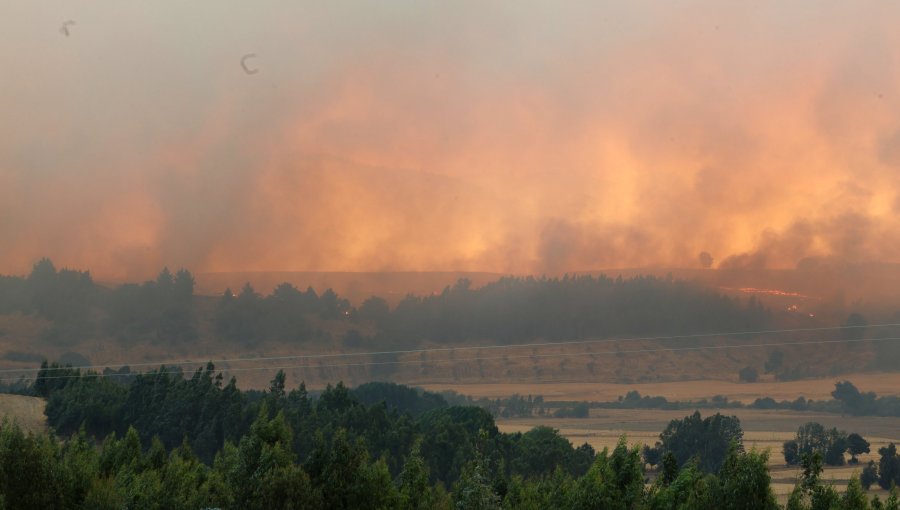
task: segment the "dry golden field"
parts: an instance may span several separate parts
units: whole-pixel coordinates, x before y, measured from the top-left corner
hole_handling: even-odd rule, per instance
[[[0,419],[8,418],[9,420],[17,422],[23,429],[37,433],[46,430],[46,418],[44,414],[45,400],[38,398],[18,395],[4,394],[0,394]]]
[[[740,383],[729,380],[696,380],[627,384],[603,382],[593,382],[575,383],[571,382],[551,383],[536,382],[455,384],[437,383],[420,385],[430,391],[452,390],[469,396],[494,398],[516,395],[542,395],[546,401],[613,401],[630,391],[635,390],[646,396],[662,396],[671,401],[694,401],[719,395],[726,396],[729,400],[750,403],[761,397],[771,397],[777,400],[793,400],[800,396],[814,400],[830,399],[836,381],[850,380],[862,391],[872,391],[879,395],[900,395],[900,372],[888,373],[866,373],[844,374],[839,376],[783,382],[777,381],[765,381],[753,383]]]

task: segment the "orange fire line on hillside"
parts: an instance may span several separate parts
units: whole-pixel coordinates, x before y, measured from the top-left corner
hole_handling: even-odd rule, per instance
[[[774,296],[795,297],[805,299],[814,299],[813,297],[796,292],[785,291],[776,289],[768,289],[749,287],[732,288],[728,287],[719,287],[723,290],[739,291],[745,293],[770,295]]]

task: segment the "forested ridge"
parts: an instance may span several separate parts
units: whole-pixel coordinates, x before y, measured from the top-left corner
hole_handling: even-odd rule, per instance
[[[384,298],[374,296],[355,307],[329,289],[317,293],[312,287],[302,291],[285,282],[263,297],[248,284],[236,293],[229,289],[216,299],[212,317],[197,315],[194,276],[184,268],[173,273],[164,268],[156,279],[139,284],[124,284],[109,288],[94,283],[89,272],[56,268],[47,258],[37,263],[28,277],[0,276],[0,314],[16,312],[37,315],[51,324],[41,335],[44,341],[63,346],[88,338],[110,338],[126,344],[138,342],[181,343],[195,340],[205,321],[211,321],[209,329],[221,341],[252,348],[266,342],[284,342],[298,345],[313,344],[327,334],[322,326],[332,320],[346,324],[341,342],[348,349],[376,345],[381,348],[414,346],[423,342],[454,343],[473,341],[519,342],[537,338],[553,340],[638,335],[673,335],[695,333],[758,330],[769,326],[772,314],[753,298],[742,302],[696,284],[665,278],[639,276],[627,279],[585,275],[556,278],[508,277],[475,289],[464,279],[434,295],[420,296],[408,295],[392,308]]]
[[[352,390],[340,383],[313,395],[302,383],[295,389],[286,389],[284,374],[279,372],[266,391],[241,391],[210,364],[187,377],[162,369],[126,378],[106,377],[49,367],[34,389],[48,399],[46,411],[53,435],[29,435],[7,420],[0,427],[0,493],[5,508],[618,508],[626,509],[711,508],[778,508],[767,467],[769,452],[745,451],[739,419],[717,413],[704,418],[698,413],[671,422],[654,447],[629,446],[624,436],[614,450],[597,452],[586,444],[576,448],[552,428],[538,427],[524,433],[499,433],[491,414],[482,408],[451,405],[439,395],[391,383],[370,383]],[[808,449],[797,452],[801,475],[786,508],[899,508],[896,492],[886,502],[868,498],[858,477],[854,477],[843,495],[821,478],[823,457],[834,454],[807,441]],[[889,482],[900,470],[896,449],[883,453],[881,465],[873,469]]]
[[[737,298],[694,282],[648,276],[616,277],[581,275],[560,277],[508,277],[475,288],[466,279],[430,295],[408,295],[392,305],[376,295],[354,305],[331,290],[299,289],[285,282],[263,296],[250,285],[215,296],[197,295],[194,277],[187,269],[162,269],[154,280],[110,286],[95,283],[88,271],[57,269],[49,259],[42,259],[27,276],[0,276],[0,351],[0,357],[12,368],[30,368],[46,359],[56,359],[75,366],[173,358],[204,359],[279,354],[382,352],[365,358],[365,363],[331,367],[319,360],[301,364],[289,375],[318,384],[340,379],[358,384],[370,380],[398,380],[412,383],[567,379],[616,381],[626,383],[671,380],[703,374],[718,378],[737,376],[748,383],[768,374],[780,381],[876,369],[895,370],[900,364],[900,342],[858,343],[862,338],[897,336],[897,328],[867,328],[867,318],[853,312],[843,323],[766,307],[754,297]],[[493,345],[499,349],[487,361],[474,352],[455,361],[453,352],[397,354],[401,350],[463,348]],[[799,340],[826,340],[833,343],[827,348],[809,345],[705,351],[707,346],[791,342]],[[855,328],[788,335],[734,335],[730,333],[845,325]],[[516,350],[503,346],[608,339],[615,342]],[[242,382],[263,388],[267,378],[247,375]],[[686,347],[683,351],[663,352],[672,347]],[[624,363],[608,363],[614,354]],[[12,373],[2,383],[10,385]],[[768,353],[765,365],[759,358]]]

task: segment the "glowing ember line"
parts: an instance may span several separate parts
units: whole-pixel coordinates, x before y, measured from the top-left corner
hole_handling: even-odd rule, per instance
[[[776,289],[766,289],[750,287],[731,288],[727,287],[720,287],[720,289],[725,290],[739,291],[744,293],[755,294],[759,294],[777,296],[794,297],[807,299],[811,299],[813,297],[796,292],[785,291]]]

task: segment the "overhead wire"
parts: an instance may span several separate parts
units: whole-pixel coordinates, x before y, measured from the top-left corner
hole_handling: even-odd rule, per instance
[[[809,332],[820,332],[859,329],[872,329],[890,327],[900,327],[900,323],[884,323],[869,325],[850,325],[808,328],[794,328],[748,331],[700,333],[677,335],[630,337],[510,344],[498,344],[467,346],[437,347],[383,351],[328,353],[303,354],[280,356],[264,356],[211,359],[205,361],[197,360],[180,360],[107,364],[103,365],[86,365],[51,368],[0,368],[0,374],[38,372],[42,370],[92,370],[110,368],[193,365],[210,363],[217,364],[278,361],[288,360],[335,358],[412,354],[440,352],[475,351],[506,349],[533,348],[642,341],[657,341],[694,339],[753,335],[757,336]]]
[[[870,342],[899,341],[900,337],[883,337],[879,338],[847,339],[816,340],[792,342],[776,342],[728,345],[669,347],[581,352],[573,353],[556,353],[453,358],[414,360],[367,361],[354,363],[316,364],[222,368],[217,371],[225,373],[265,370],[269,371],[308,368],[328,368],[391,365],[423,365],[447,363],[463,363],[477,361],[486,361],[520,359],[580,357],[589,356],[665,352],[675,352],[709,350],[724,350],[749,348],[861,343]],[[162,375],[175,375],[184,373],[181,369],[168,370],[162,369],[145,373],[141,372],[74,374],[40,376],[40,380],[62,379],[86,377],[129,377],[145,375],[153,376]],[[21,376],[17,378],[0,378],[0,381],[19,381],[25,377]],[[76,370],[69,367],[64,370]]]

